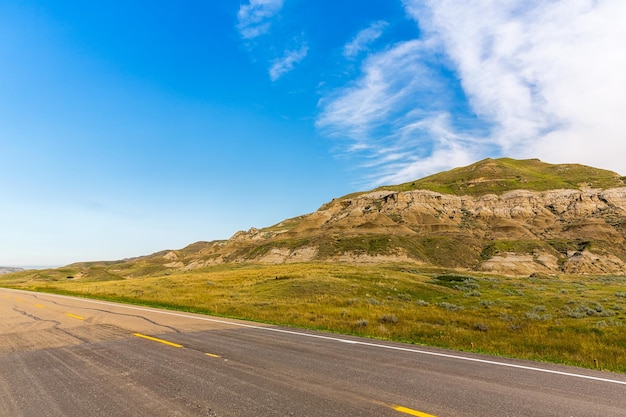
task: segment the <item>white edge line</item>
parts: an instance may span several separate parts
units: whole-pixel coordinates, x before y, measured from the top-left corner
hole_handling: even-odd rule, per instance
[[[172,311],[150,308],[138,307],[126,304],[101,301],[91,299],[46,293],[40,293],[22,290],[18,290],[3,288],[12,291],[24,292],[30,294],[36,294],[82,301],[90,303],[104,305],[173,316],[230,325],[247,328],[256,329],[313,338],[335,341],[345,343],[414,353],[460,360],[482,363],[491,365],[522,369],[536,372],[540,372],[591,380],[626,385],[626,381],[622,381],[579,374],[508,363],[449,354],[428,351],[416,349],[345,339],[337,337],[306,333],[272,327],[260,326],[225,320],[178,313]]]

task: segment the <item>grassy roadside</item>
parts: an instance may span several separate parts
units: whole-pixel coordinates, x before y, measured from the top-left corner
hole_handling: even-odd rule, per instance
[[[574,365],[626,373],[626,276],[575,276],[516,278],[456,273],[399,264],[368,266],[320,263],[305,263],[267,266],[253,265],[219,266],[184,272],[129,278],[93,271],[88,276],[70,278],[77,272],[64,269],[18,273],[0,277],[0,286],[65,293],[253,320],[284,325],[513,357]]]

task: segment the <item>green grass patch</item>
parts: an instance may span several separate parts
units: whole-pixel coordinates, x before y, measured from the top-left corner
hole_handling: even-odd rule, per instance
[[[536,250],[541,250],[545,252],[552,253],[558,256],[560,252],[555,249],[548,243],[537,240],[494,240],[484,247],[481,253],[481,259],[489,259],[497,254],[511,252],[521,254],[533,254]]]

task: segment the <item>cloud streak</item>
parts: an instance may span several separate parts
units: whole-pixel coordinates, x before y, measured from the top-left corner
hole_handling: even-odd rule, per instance
[[[374,181],[379,183],[404,181],[487,156],[539,157],[549,162],[580,162],[624,172],[623,156],[626,152],[626,120],[623,116],[626,106],[626,48],[621,44],[626,37],[626,3],[620,0],[528,1],[473,0],[461,3],[451,0],[404,0],[404,6],[408,14],[422,29],[422,38],[396,44],[367,58],[362,64],[360,79],[322,98],[317,124],[322,131],[347,143],[343,151],[361,154],[370,166],[378,168]],[[459,105],[466,106],[460,113]]]
[[[265,34],[269,31],[271,24],[271,18],[280,11],[283,5],[283,0],[250,0],[249,4],[245,4],[241,5],[237,15],[238,19],[237,29],[238,29],[242,38],[247,39],[253,39]]]
[[[303,60],[307,55],[309,49],[307,45],[302,45],[299,49],[286,51],[283,56],[273,61],[269,71],[270,78],[272,81],[276,81],[285,74],[292,70],[295,66],[297,64]]]
[[[457,165],[471,162],[475,155],[470,151],[480,141],[468,135],[455,132],[448,107],[453,100],[445,74],[441,72],[441,63],[435,52],[437,44],[429,40],[414,40],[400,43],[389,49],[370,56],[361,65],[362,78],[319,101],[321,110],[315,125],[325,134],[348,144],[341,151],[346,154],[358,154],[365,158],[367,166],[377,173],[373,181],[378,184],[402,181],[417,177],[424,173],[448,167],[450,163]]]
[[[237,28],[242,38],[251,50],[259,46],[259,42],[251,42],[257,38],[266,35],[261,48],[267,52],[272,51],[270,55],[276,56],[273,51],[281,49],[276,46],[277,41],[274,37],[268,36],[274,17],[283,7],[283,0],[249,0],[249,3],[241,5],[238,14],[238,21]],[[270,59],[268,73],[271,81],[275,82],[287,73],[293,70],[297,64],[307,56],[309,48],[305,43],[301,43],[300,47],[296,49],[286,49],[281,57]]]
[[[383,34],[384,30],[388,25],[388,23],[384,21],[378,21],[373,23],[367,28],[362,30],[355,36],[353,40],[344,46],[343,55],[348,58],[354,58],[362,52],[367,50],[370,44],[377,40]]]

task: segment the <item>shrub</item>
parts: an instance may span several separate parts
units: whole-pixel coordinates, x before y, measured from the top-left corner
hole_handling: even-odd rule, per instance
[[[551,319],[553,317],[549,314],[539,314],[535,312],[526,312],[525,315],[526,319],[530,320],[539,321],[546,321]]]
[[[397,298],[402,301],[409,301],[409,303],[412,299],[410,294],[402,293],[397,295]]]
[[[487,332],[488,330],[488,325],[484,323],[476,323],[474,326],[474,330],[480,331],[483,332]]]
[[[451,288],[461,291],[469,291],[476,290],[480,289],[480,285],[477,283],[472,279],[466,279],[461,282],[461,285],[455,285]]]
[[[382,303],[376,299],[372,298],[370,298],[365,301],[372,305],[379,305]]]
[[[609,310],[605,310],[603,306],[599,303],[592,303],[591,307],[581,303],[577,304],[573,302],[569,302],[562,310],[563,314],[568,317],[577,319],[592,316],[609,317],[614,315],[614,312]]]
[[[356,326],[359,327],[365,327],[369,324],[368,320],[362,319],[358,320],[357,319]]]
[[[451,303],[446,302],[442,302],[437,304],[440,307],[450,311],[454,311],[463,310],[463,306],[459,306]]]
[[[562,310],[567,317],[579,319],[582,318],[595,315],[596,311],[587,307],[587,306],[581,304],[571,307],[566,305]]]
[[[476,282],[474,278],[468,276],[458,275],[452,275],[448,274],[446,275],[440,275],[433,278],[433,283],[451,288],[459,287],[463,286],[464,287]]]
[[[399,321],[398,317],[392,314],[387,314],[389,315],[384,315],[380,317],[379,321],[382,323],[390,324],[394,324],[398,322]]]
[[[549,314],[539,314],[546,311],[546,307],[542,305],[532,307],[531,311],[525,313],[525,315],[526,319],[530,320],[539,321],[546,321],[551,319],[553,317]]]

